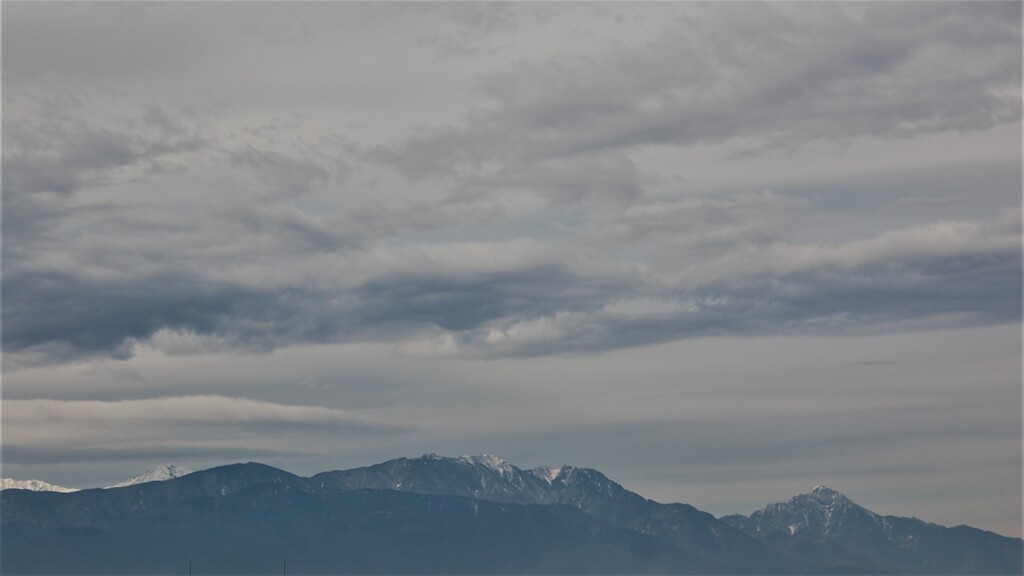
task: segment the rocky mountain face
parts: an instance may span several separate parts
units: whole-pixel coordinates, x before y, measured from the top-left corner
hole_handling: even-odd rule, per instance
[[[521,469],[489,455],[450,458],[428,455],[416,459],[401,458],[365,468],[327,472],[305,478],[258,463],[229,465],[165,480],[69,493],[5,490],[0,494],[2,574],[175,573],[186,569],[190,560],[198,573],[248,574],[278,571],[286,560],[291,573],[343,574],[402,573],[436,574],[557,573],[570,574],[775,573],[1020,573],[1021,541],[966,527],[944,528],[913,519],[879,516],[824,487],[751,514],[717,519],[686,504],[659,504],[629,491],[595,470],[572,467]]]
[[[787,502],[768,505],[747,517],[736,515],[724,517],[723,521],[762,541],[787,558],[803,562],[809,568],[824,572],[875,573],[881,572],[970,573],[1021,573],[1022,541],[965,526],[949,528],[927,523],[917,519],[878,515],[856,504],[839,492],[818,485],[809,493],[796,496]]]

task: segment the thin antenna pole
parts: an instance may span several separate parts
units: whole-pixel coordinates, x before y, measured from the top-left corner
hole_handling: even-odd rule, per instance
[[[282,575],[285,576],[286,576],[286,561],[284,561],[283,564],[283,568]]]
[[[189,576],[192,576],[192,562],[193,561],[189,560],[188,571]]]

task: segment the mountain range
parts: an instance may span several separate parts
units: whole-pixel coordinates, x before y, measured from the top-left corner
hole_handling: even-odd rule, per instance
[[[723,517],[722,521],[767,544],[785,558],[817,566],[818,571],[831,573],[959,573],[1016,574],[1021,572],[1021,541],[966,526],[948,528],[913,518],[879,515],[856,504],[840,493],[823,486],[817,486],[809,493],[796,496],[784,503],[772,504],[748,516],[734,515]]]
[[[181,573],[191,562],[198,574],[278,573],[285,562],[292,573],[546,574],[791,573],[1021,573],[1022,541],[965,526],[946,528],[911,518],[879,516],[824,486],[745,516],[716,517],[685,504],[660,504],[629,491],[596,470],[569,466],[521,469],[494,456],[441,457],[431,454],[416,458],[400,458],[372,466],[302,477],[258,463],[229,465],[162,480],[66,493],[7,489],[0,494],[2,574]]]
[[[0,481],[0,490],[15,489],[35,491],[54,492],[73,492],[80,489],[61,486],[43,481],[34,479],[28,480],[17,480],[10,478],[2,478]]]
[[[174,464],[164,464],[125,481],[108,486],[105,488],[119,488],[147,482],[167,480],[179,477],[193,472],[193,470]],[[65,487],[38,480],[17,480],[10,478],[1,478],[0,483],[0,490],[15,489],[48,492],[74,492],[82,489]]]
[[[193,470],[174,464],[165,464],[138,475],[128,480],[108,486],[107,488],[119,488],[148,482],[169,480],[192,473]]]

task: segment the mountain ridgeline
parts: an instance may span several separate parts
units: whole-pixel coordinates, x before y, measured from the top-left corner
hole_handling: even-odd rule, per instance
[[[878,515],[856,504],[837,491],[818,485],[808,494],[799,495],[784,503],[771,504],[747,517],[736,515],[721,518],[724,522],[770,545],[786,558],[818,565],[820,571],[834,573],[962,573],[1019,574],[1021,570],[1021,541],[965,526],[947,528],[912,518]]]
[[[748,516],[717,518],[684,504],[659,504],[627,490],[596,470],[572,467],[521,469],[492,456],[443,457],[428,455],[418,458],[402,458],[363,468],[325,472],[306,478],[257,463],[224,466],[159,481],[65,493],[11,489],[2,491],[1,574],[183,573],[191,561],[196,574],[278,574],[284,561],[292,574],[444,574],[893,573],[1021,573],[1022,541],[967,527],[945,528],[914,519],[878,516],[823,486],[784,503],[771,505]]]
[[[164,464],[125,481],[108,486],[106,488],[119,488],[147,482],[168,480],[194,472],[187,468],[172,464]],[[65,487],[38,480],[17,480],[10,478],[1,478],[0,483],[0,490],[13,489],[19,489],[46,492],[72,492],[80,490],[80,488]]]

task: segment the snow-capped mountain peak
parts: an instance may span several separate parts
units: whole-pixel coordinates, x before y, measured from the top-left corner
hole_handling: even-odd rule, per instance
[[[837,491],[822,485],[819,485],[814,487],[810,493],[810,495],[814,496],[820,500],[825,499],[834,500],[845,499],[844,495]]]
[[[497,456],[489,454],[479,454],[475,455],[464,455],[458,458],[460,461],[475,466],[479,466],[501,474],[514,474],[516,471],[512,465]]]
[[[827,487],[818,485],[810,493],[793,498],[790,502],[808,506],[817,507],[830,513],[858,506],[841,493]]]
[[[126,481],[109,486],[106,488],[119,488],[148,482],[169,480],[192,473],[193,471],[187,468],[173,464],[164,464]]]
[[[832,539],[847,536],[852,533],[866,533],[879,530],[883,532],[887,529],[885,519],[855,503],[838,491],[819,485],[807,493],[793,497],[788,502],[772,504],[754,512],[750,517],[733,520],[734,525],[748,532],[757,534],[780,533],[792,536],[812,536],[816,538]]]
[[[544,480],[549,484],[553,482],[562,474],[563,467],[540,466],[530,470],[532,474]]]
[[[478,454],[474,455],[462,455],[459,459],[470,464],[483,466],[493,470],[498,470],[507,463],[499,457],[489,454]]]
[[[79,488],[70,488],[61,486],[38,480],[25,480],[21,481],[10,478],[3,478],[0,481],[0,490],[13,489],[18,489],[36,491],[61,492],[65,493],[79,491]]]

